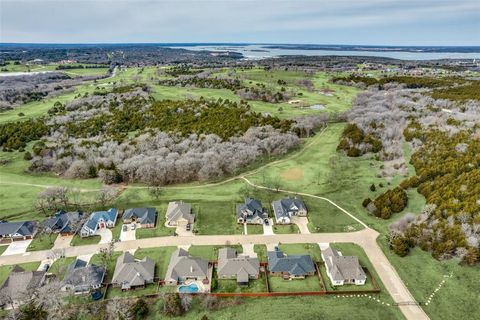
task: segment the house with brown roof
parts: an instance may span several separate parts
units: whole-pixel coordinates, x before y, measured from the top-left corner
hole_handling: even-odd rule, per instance
[[[219,250],[217,265],[217,274],[219,279],[236,279],[237,284],[248,285],[250,279],[258,279],[260,264],[258,258],[242,254],[238,255],[235,249],[229,248],[223,248]]]

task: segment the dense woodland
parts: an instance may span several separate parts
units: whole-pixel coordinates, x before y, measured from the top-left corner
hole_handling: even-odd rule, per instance
[[[398,186],[381,194],[375,199],[365,199],[363,204],[372,214],[385,219],[390,218],[392,214],[403,211],[408,202],[407,189],[414,188],[426,198],[427,204],[423,212],[416,215],[407,214],[391,226],[390,245],[395,252],[402,256],[408,254],[409,248],[416,245],[431,252],[434,257],[441,259],[456,257],[469,264],[479,262],[480,219],[480,201],[478,197],[480,193],[480,127],[480,104],[472,99],[466,102],[458,103],[447,100],[433,99],[425,93],[392,84],[380,87],[376,85],[358,96],[348,116],[351,123],[345,130],[338,148],[350,156],[357,156],[376,151],[378,159],[385,160],[381,175],[388,177],[398,174],[409,176],[405,166],[404,144],[407,143],[413,151],[410,162],[416,170]],[[372,150],[371,145],[364,141],[369,134],[381,140],[381,151]]]

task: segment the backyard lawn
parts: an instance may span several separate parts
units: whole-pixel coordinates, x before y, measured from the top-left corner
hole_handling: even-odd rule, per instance
[[[217,288],[213,292],[224,293],[231,293],[254,292],[267,292],[266,278],[264,273],[260,273],[259,279],[254,280],[250,280],[248,285],[244,286],[245,285],[238,285],[235,279],[217,279]]]
[[[304,279],[285,280],[281,277],[271,276],[268,277],[270,292],[305,292],[322,291],[323,289],[320,280],[316,274],[312,276],[308,276]]]
[[[108,299],[117,297],[122,298],[126,298],[137,297],[145,295],[153,294],[157,293],[158,284],[156,283],[151,283],[153,284],[149,284],[143,289],[138,289],[134,290],[122,291],[121,288],[111,286],[111,285],[107,288],[105,298]]]

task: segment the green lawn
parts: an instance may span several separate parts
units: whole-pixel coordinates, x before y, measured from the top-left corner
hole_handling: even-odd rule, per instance
[[[243,251],[242,247],[238,245],[227,245],[227,244],[224,246],[196,246],[194,245],[189,248],[189,254],[196,257],[200,257],[206,260],[211,261],[216,261],[218,258],[218,250],[225,247],[231,247],[237,250],[237,253],[242,253]]]
[[[257,256],[261,263],[262,262],[267,262],[267,249],[266,245],[256,245],[258,244],[254,245],[254,252],[257,253]]]
[[[79,246],[86,245],[97,244],[100,242],[101,238],[100,236],[96,235],[88,237],[83,238],[81,237],[77,234],[75,234],[70,244],[72,246]]]
[[[254,280],[250,280],[248,286],[238,285],[235,279],[217,279],[217,287],[213,292],[226,293],[230,293],[253,292],[267,292],[267,288],[265,275],[261,272],[259,279]]]
[[[106,265],[103,263],[101,254],[97,254],[93,255],[89,263],[101,266],[106,266],[107,271],[107,273],[104,281],[108,283],[110,283],[113,277],[114,272],[117,259],[121,254],[121,252],[113,252],[113,253],[108,261],[106,261]]]
[[[295,224],[291,224],[289,225],[275,225],[273,226],[273,230],[275,234],[296,234],[300,233],[298,226]]]
[[[167,236],[171,235],[175,232],[175,228],[171,228],[165,227],[165,214],[167,206],[167,203],[163,203],[162,205],[156,207],[157,211],[157,220],[156,224],[154,228],[138,228],[136,231],[136,238],[139,239],[153,237]]]
[[[0,256],[3,254],[8,247],[8,245],[1,245],[0,248]]]
[[[109,286],[106,292],[106,297],[104,298],[109,299],[117,297],[122,298],[128,298],[137,297],[145,295],[153,294],[157,293],[157,289],[158,285],[155,283],[151,283],[153,284],[149,284],[143,289],[132,290],[126,291],[122,291],[121,288]]]
[[[0,287],[4,283],[12,269],[13,269],[14,265],[8,265],[6,266],[0,266]],[[26,271],[36,271],[40,265],[40,262],[31,262],[29,263],[17,264]]]
[[[320,280],[316,274],[312,276],[308,276],[304,279],[285,280],[281,277],[271,276],[268,277],[270,292],[293,292],[316,291],[322,291],[323,289]]]
[[[55,234],[44,234],[35,236],[31,243],[30,244],[27,249],[27,252],[33,251],[48,250],[52,248],[53,248],[55,240],[58,235],[59,234],[53,233]]]
[[[76,257],[67,257],[65,258],[61,258],[55,261],[50,267],[48,271],[50,273],[52,273],[56,275],[59,280],[63,280],[64,277],[67,271],[69,266],[76,260]]]
[[[311,244],[281,244],[279,245],[279,249],[288,255],[299,255],[306,254],[310,255],[313,261],[321,261],[321,252],[319,247],[317,243],[313,243]]]
[[[202,202],[197,204],[198,211],[197,212],[195,227],[198,231],[198,234],[208,234],[212,235],[219,234],[243,234],[243,225],[237,225],[235,213],[235,202],[211,201],[209,202]],[[252,233],[255,233],[254,228],[252,228]]]
[[[156,265],[155,276],[160,279],[165,279],[165,274],[167,270],[171,255],[177,248],[175,247],[158,247],[160,248],[144,249],[138,249],[135,253],[135,257],[142,260],[146,256],[150,257],[151,259],[155,261]]]

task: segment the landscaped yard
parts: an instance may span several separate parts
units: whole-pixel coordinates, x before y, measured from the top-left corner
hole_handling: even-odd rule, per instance
[[[100,242],[101,238],[100,236],[96,235],[88,237],[84,237],[84,238],[81,237],[77,234],[75,234],[70,244],[72,246],[77,246],[86,245],[97,244]]]
[[[260,262],[267,262],[267,249],[266,245],[254,245],[254,252],[257,253],[257,256]]]
[[[243,252],[243,250],[241,246],[236,245],[214,246],[196,246],[194,245],[189,248],[189,254],[196,257],[200,257],[209,261],[216,261],[218,258],[218,250],[222,248],[229,247],[234,248],[237,252],[238,254]]]
[[[75,257],[68,257],[64,258],[61,258],[55,261],[50,267],[48,271],[50,273],[52,273],[56,275],[59,280],[63,280],[64,277],[69,267],[76,259]]]
[[[322,291],[323,288],[321,284],[320,280],[316,274],[312,276],[308,276],[304,279],[285,280],[281,277],[271,276],[268,277],[270,292],[305,292]]]
[[[97,254],[93,255],[91,259],[89,264],[94,264],[99,266],[103,266],[105,265],[107,270],[106,271],[107,273],[104,281],[108,283],[110,283],[113,277],[117,259],[121,254],[121,252],[113,252],[110,258],[106,261],[106,265],[102,258],[102,254]]]
[[[275,225],[273,226],[273,230],[275,234],[292,234],[290,233],[296,234],[300,233],[298,226],[295,224],[290,224],[288,225]]]
[[[311,257],[313,261],[321,261],[321,252],[319,247],[318,244],[312,243],[314,244],[310,244],[306,243],[308,244],[281,244],[279,245],[279,249],[288,255],[302,255],[307,254]]]
[[[130,290],[126,291],[122,291],[121,288],[110,286],[108,288],[106,292],[105,298],[108,299],[116,297],[123,298],[135,297],[157,293],[157,287],[158,287],[157,283],[151,283],[153,284],[148,284],[144,289]]]
[[[57,238],[58,234],[54,233],[55,234],[44,234],[35,236],[34,238],[30,244],[27,249],[27,251],[31,251],[48,250],[52,248],[53,248],[56,237]]]
[[[230,293],[253,292],[267,292],[266,279],[264,273],[260,273],[259,279],[254,280],[250,280],[248,286],[238,285],[235,279],[217,279],[217,287],[213,292],[226,293]]]
[[[0,248],[0,256],[4,253],[2,252],[6,252],[5,251],[8,247],[8,245],[1,245]]]
[[[155,276],[160,279],[164,279],[166,271],[167,270],[171,255],[177,248],[175,247],[158,247],[160,248],[142,249],[138,249],[135,253],[135,258],[142,259],[147,256],[154,260],[156,265]]]
[[[157,211],[157,219],[156,224],[154,228],[137,228],[136,233],[136,238],[138,239],[154,237],[167,236],[171,235],[175,232],[175,228],[171,228],[165,227],[165,216],[167,205],[166,203],[156,207]]]

